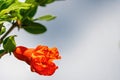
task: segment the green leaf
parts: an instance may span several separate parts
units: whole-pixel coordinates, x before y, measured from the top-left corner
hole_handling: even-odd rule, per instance
[[[36,3],[35,0],[26,0],[25,3]]]
[[[39,23],[32,22],[28,25],[25,25],[23,26],[24,30],[30,33],[35,34],[40,34],[45,32],[46,30],[45,26]]]
[[[0,11],[7,8],[8,7],[17,0],[0,0]]]
[[[38,7],[39,6],[33,5],[29,8],[31,9],[23,10],[21,10],[20,13],[24,18],[25,20],[26,17],[30,17],[31,18],[36,14]]]
[[[0,35],[2,35],[6,30],[7,29],[3,26],[0,26]]]
[[[52,3],[56,0],[47,0],[47,4]]]
[[[55,19],[57,17],[55,16],[49,15],[45,15],[43,16],[42,16],[38,18],[34,19],[35,20],[41,20],[50,21]]]
[[[29,3],[34,3],[32,4],[37,3],[41,6],[46,6],[46,4],[49,4],[54,2],[55,1],[57,0],[27,0],[24,2]]]
[[[14,39],[15,35],[14,36],[10,36],[6,38],[3,42],[3,47],[5,51],[11,53],[13,50],[14,52],[14,50],[16,47],[16,43]]]
[[[0,14],[4,14],[8,13],[13,10],[15,10],[26,9],[30,8],[31,4],[24,3],[20,2],[15,2],[17,3],[14,3],[6,9],[2,10],[0,13]]]
[[[1,50],[0,51],[0,58],[6,54],[5,50],[3,49]]]
[[[50,3],[54,2],[56,0],[34,0],[41,6],[45,6]]]
[[[38,8],[38,4],[34,1],[36,0],[26,0],[25,3],[30,4],[31,4],[31,7],[30,8],[25,10],[21,10],[20,13],[24,18],[21,20],[23,21],[27,18],[32,18],[36,13]]]
[[[7,16],[9,18],[10,17],[14,18],[13,17],[23,18],[21,16],[23,15],[20,15],[20,10],[23,10],[30,9],[30,8],[32,4],[24,3],[20,2],[16,2],[12,4],[8,7],[9,8],[3,9],[0,13],[0,19],[2,20],[3,19],[7,19]]]
[[[36,13],[38,8],[39,7],[35,5],[32,7],[31,8],[29,11],[28,17],[29,15],[29,17],[33,17]]]

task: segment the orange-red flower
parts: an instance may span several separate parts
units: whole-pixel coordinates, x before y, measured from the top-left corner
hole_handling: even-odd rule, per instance
[[[49,76],[53,74],[58,67],[58,66],[55,65],[55,63],[53,63],[53,59],[54,60],[62,58],[59,56],[59,52],[58,52],[57,48],[49,48],[46,46],[42,46],[41,45],[37,46],[34,50],[33,48],[28,48],[21,46],[16,47],[15,51],[13,52],[15,57],[20,60],[24,61],[30,65],[31,66],[31,70],[32,72],[36,72],[41,75]]]

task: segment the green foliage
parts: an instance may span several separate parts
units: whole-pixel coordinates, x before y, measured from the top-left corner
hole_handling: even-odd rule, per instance
[[[40,34],[45,32],[46,30],[45,26],[39,23],[33,22],[32,22],[26,26],[23,27],[25,31],[26,31],[33,34]]]
[[[8,7],[9,8],[3,9],[0,13],[0,19],[2,20],[11,21],[9,20],[20,19],[21,20],[22,19],[22,15],[20,14],[20,10],[26,10],[24,9],[28,10],[31,6],[31,4],[24,3],[20,2],[16,2],[12,4]]]
[[[16,1],[17,0],[0,0],[0,11],[9,7],[10,5]]]
[[[34,17],[35,13],[36,14],[38,8],[39,7],[35,5],[31,5],[33,6],[29,8],[31,9],[25,10],[21,10],[21,14],[24,18],[25,20],[25,17],[31,18]]]
[[[37,4],[36,3],[38,4],[36,5],[42,6],[46,6],[46,5],[54,2],[56,0],[27,0],[24,2],[29,3]]]
[[[6,29],[3,25],[0,29],[0,35],[2,35],[6,30]]]
[[[45,6],[50,3],[54,2],[56,0],[27,0],[24,2],[20,2],[17,0],[6,0],[8,1],[4,0],[1,0],[0,3],[1,3],[0,6],[0,23],[4,23],[5,21],[9,21],[10,22],[14,20],[21,20],[22,23],[25,19],[27,19],[28,18],[32,20],[32,19],[34,16],[38,8],[38,6]]]
[[[47,30],[45,26],[40,23],[34,22],[38,20],[39,21],[50,21],[55,19],[57,17],[55,16],[50,15],[46,15],[36,18],[35,20],[34,17],[37,11],[38,7],[44,7],[49,4],[54,2],[57,0],[26,0],[25,2],[21,2],[18,0],[0,0],[0,45],[3,45],[3,48],[4,49],[0,50],[0,59],[4,54],[13,52],[16,47],[16,43],[14,39],[15,36],[11,36],[7,37],[8,34],[16,27],[18,27],[18,29],[23,29],[29,33],[34,34],[39,34],[43,33]],[[11,23],[11,25],[10,30],[9,28],[7,32],[6,30],[6,27],[3,25],[6,21],[7,22]]]
[[[54,2],[56,0],[34,0],[41,6],[45,6],[50,3]]]
[[[15,35],[14,36],[10,36],[6,38],[3,42],[3,47],[5,51],[11,53],[16,47],[16,43],[14,39]]]
[[[53,20],[57,17],[55,16],[49,15],[45,15],[43,16],[42,16],[38,18],[34,19],[34,22],[36,20],[49,21]]]
[[[6,30],[5,26],[2,25],[4,24],[0,24],[0,35],[2,35]]]

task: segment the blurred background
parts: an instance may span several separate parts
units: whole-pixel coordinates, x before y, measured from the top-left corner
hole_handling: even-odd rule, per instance
[[[25,63],[16,59],[12,54],[12,56],[6,55],[0,60],[0,79],[3,80],[120,80],[120,0],[66,0],[64,1],[56,1],[55,3],[51,4],[46,7],[40,7],[35,17],[44,15],[49,13],[57,16],[58,17],[54,20],[49,22],[42,21],[41,23],[45,25],[46,25],[48,30],[44,34],[38,35],[33,35],[29,34],[23,30],[17,31],[17,29],[16,29],[10,34],[17,34],[18,36],[17,38],[16,36],[17,45],[22,45],[28,47],[35,47],[39,44],[43,45],[47,45],[50,47],[58,47],[60,54],[62,57],[62,59],[56,62],[59,67],[59,69],[51,76],[43,76],[39,75],[36,73],[31,72],[29,67],[30,66]]]

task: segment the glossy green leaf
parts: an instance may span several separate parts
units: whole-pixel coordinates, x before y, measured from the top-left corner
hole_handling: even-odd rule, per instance
[[[10,36],[6,38],[3,42],[3,47],[5,51],[10,53],[11,52],[16,48],[16,43],[14,39],[15,35],[14,36]]]
[[[49,21],[53,20],[57,17],[56,16],[48,15],[44,15],[46,16],[42,16],[38,18],[34,19],[35,20]]]
[[[46,30],[45,26],[39,23],[32,22],[28,25],[25,25],[23,26],[24,30],[30,33],[35,34],[40,34],[45,32]]]

